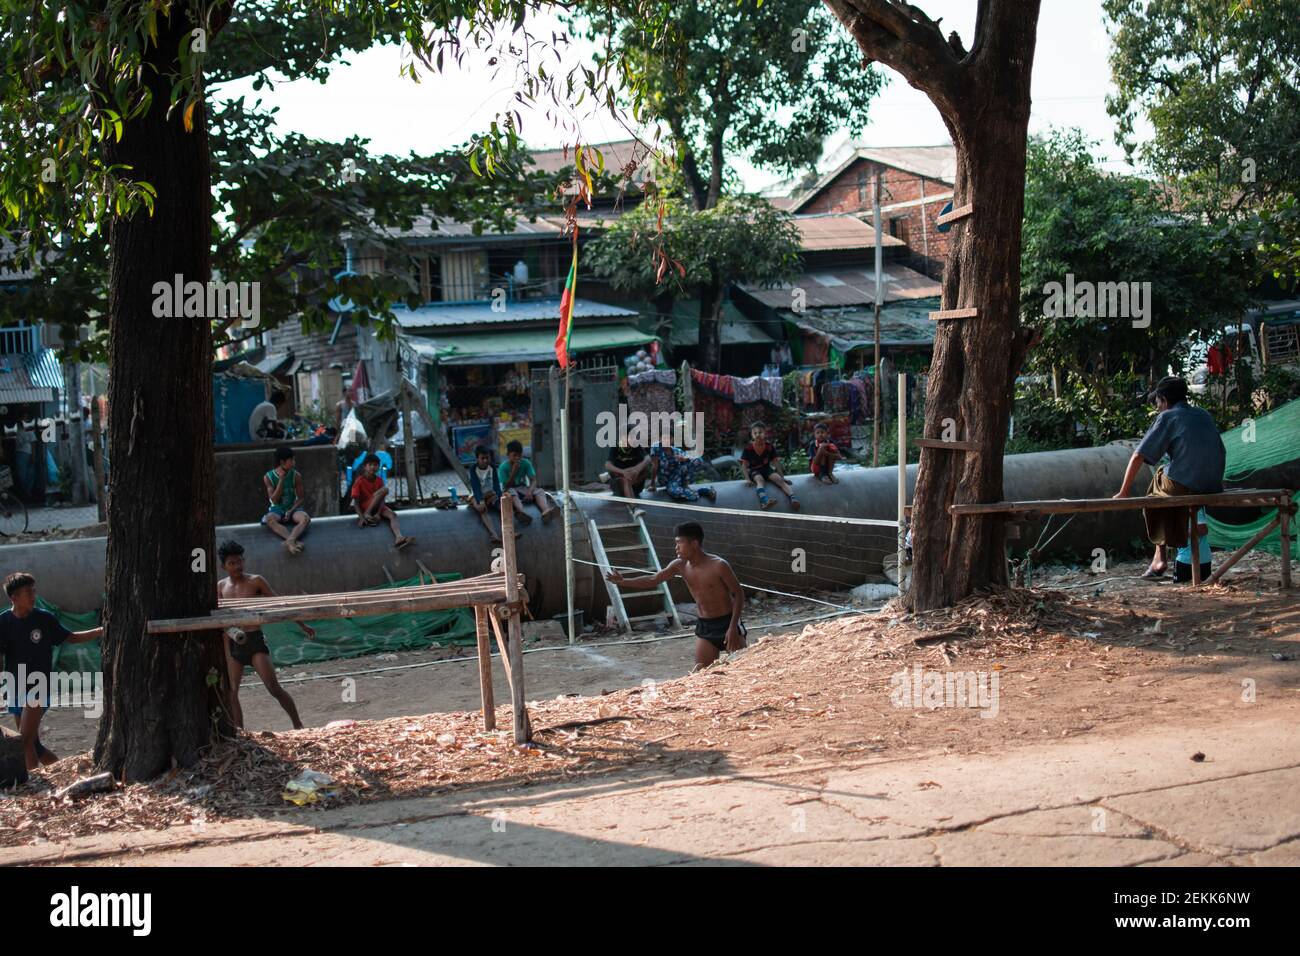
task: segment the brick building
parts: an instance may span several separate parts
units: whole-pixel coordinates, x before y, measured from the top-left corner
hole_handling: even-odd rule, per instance
[[[833,157],[831,170],[819,176],[810,175],[799,181],[788,180],[768,191],[769,201],[793,214],[848,213],[870,220],[876,173],[882,176],[882,222],[888,234],[908,246],[904,264],[933,278],[940,278],[947,251],[947,235],[936,230],[935,221],[945,206],[952,201],[956,162],[955,149],[952,145],[869,148],[853,141]]]

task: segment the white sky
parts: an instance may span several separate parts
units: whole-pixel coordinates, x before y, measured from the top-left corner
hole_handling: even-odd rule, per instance
[[[425,76],[419,85],[397,74],[403,55],[398,47],[375,48],[353,57],[351,64],[335,68],[324,85],[306,81],[278,84],[274,92],[253,93],[247,81],[226,85],[221,94],[243,94],[279,108],[279,127],[320,139],[339,140],[355,135],[369,139],[372,151],[403,155],[409,152],[429,153],[464,143],[472,133],[483,130],[497,111],[515,106],[513,72],[507,69],[494,79],[485,55],[471,55],[466,69]],[[1105,94],[1112,89],[1107,58],[1109,44],[1098,0],[1043,0],[1033,72],[1031,133],[1052,127],[1079,127],[1098,142],[1096,153],[1113,169],[1125,168],[1122,150],[1113,142],[1114,123],[1105,110]],[[947,134],[932,103],[895,73],[885,70],[890,79],[883,92],[870,103],[863,139],[873,146],[933,145],[947,141]],[[930,17],[942,17],[944,32],[956,28],[969,48],[974,26],[976,0],[917,0]],[[533,147],[561,146],[574,136],[538,111],[523,110],[525,140]],[[584,141],[626,138],[626,132],[604,111],[581,116]],[[735,164],[747,188],[760,189],[780,176],[739,162]],[[544,20],[535,26],[536,35],[550,37],[550,25]],[[576,47],[565,63],[573,63],[582,53]]]

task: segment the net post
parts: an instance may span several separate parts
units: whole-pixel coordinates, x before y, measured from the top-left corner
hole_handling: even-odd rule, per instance
[[[898,397],[898,427],[897,442],[898,446],[897,533],[897,552],[898,586],[900,595],[903,591],[904,575],[903,568],[906,551],[906,516],[907,484],[906,480],[907,460],[907,445],[906,436],[907,420],[906,397],[906,372],[900,372],[897,377]]]
[[[1283,495],[1280,501],[1278,510],[1280,527],[1281,549],[1281,587],[1285,590],[1292,588],[1291,569],[1291,537],[1290,530],[1293,505],[1290,495]]]
[[[519,591],[513,516],[513,502],[511,493],[507,492],[501,496],[501,511],[503,558],[506,581],[506,605],[509,610],[506,653],[510,662],[510,682],[514,738],[516,744],[523,744],[531,740],[531,730],[526,709],[522,657],[522,631],[519,607]]]

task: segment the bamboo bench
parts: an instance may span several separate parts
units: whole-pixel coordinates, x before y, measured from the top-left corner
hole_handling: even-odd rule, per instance
[[[1200,561],[1192,561],[1193,586],[1215,583],[1238,561],[1276,528],[1280,527],[1282,548],[1281,585],[1284,590],[1291,588],[1290,541],[1290,523],[1297,510],[1290,490],[1285,489],[1243,489],[1211,494],[1199,495],[1017,501],[987,503],[953,504],[947,509],[954,515],[1088,513],[1182,507],[1195,509],[1209,506],[1243,507],[1257,506],[1276,507],[1277,515],[1244,545],[1233,553],[1205,582],[1200,581]],[[1199,538],[1194,520],[1190,532],[1192,555],[1199,556]]]
[[[522,613],[528,601],[524,576],[518,572],[511,499],[503,496],[501,513],[503,570],[457,581],[392,589],[220,600],[218,609],[205,616],[148,621],[147,633],[172,634],[224,631],[228,628],[259,628],[270,623],[344,618],[391,613],[406,613],[474,607],[482,709],[485,730],[495,730],[496,722],[489,633],[494,634],[511,694],[515,743],[531,741],[532,730],[525,702],[522,656]]]

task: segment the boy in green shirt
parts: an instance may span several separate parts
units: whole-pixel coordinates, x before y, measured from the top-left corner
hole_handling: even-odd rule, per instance
[[[264,487],[269,501],[268,510],[261,522],[271,531],[284,540],[284,547],[292,555],[300,554],[305,548],[298,540],[306,531],[311,519],[303,507],[304,489],[302,478],[294,467],[294,454],[291,448],[283,445],[276,450],[276,467],[263,476]]]
[[[498,471],[499,480],[504,493],[513,495],[517,502],[538,504],[543,521],[549,523],[557,508],[537,482],[535,470],[531,462],[523,457],[523,446],[518,440],[507,443],[507,459],[500,464]],[[531,523],[532,518],[519,507],[516,510],[524,524]]]

